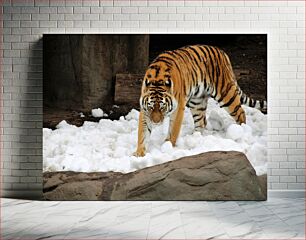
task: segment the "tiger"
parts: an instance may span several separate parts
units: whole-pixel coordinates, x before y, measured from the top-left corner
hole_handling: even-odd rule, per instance
[[[162,123],[166,116],[170,116],[170,121],[168,133],[166,140],[171,142],[174,147],[181,129],[184,112],[185,107],[189,107],[193,118],[195,130],[201,131],[207,125],[206,113],[208,98],[210,97],[217,101],[220,107],[225,109],[234,119],[239,124],[246,123],[246,115],[241,105],[243,104],[263,110],[268,106],[265,100],[256,100],[243,93],[237,83],[229,57],[223,50],[215,46],[203,45],[192,45],[182,47],[178,49],[166,51],[158,55],[148,67],[146,71],[142,82],[140,100],[139,98],[140,108],[138,127],[138,139],[137,148],[134,156],[141,157],[146,154],[146,147],[153,125],[157,125]]]

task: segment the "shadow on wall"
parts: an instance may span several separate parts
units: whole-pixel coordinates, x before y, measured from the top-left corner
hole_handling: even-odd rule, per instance
[[[19,121],[13,122],[13,127],[18,129],[18,139],[11,141],[12,146],[11,147],[10,157],[11,169],[14,169],[13,164],[18,164],[17,170],[21,172],[14,176],[29,178],[28,182],[20,182],[12,187],[3,182],[2,189],[2,196],[12,197],[26,199],[41,199],[42,195],[42,124],[43,118],[42,75],[42,64],[43,56],[42,50],[43,40],[42,38],[31,44],[29,50],[28,61],[24,71],[20,72],[19,79],[15,79],[14,86],[21,86],[21,93],[19,93],[12,99],[20,101],[18,106],[16,109],[19,116]],[[28,172],[26,176],[24,176],[24,171]]]

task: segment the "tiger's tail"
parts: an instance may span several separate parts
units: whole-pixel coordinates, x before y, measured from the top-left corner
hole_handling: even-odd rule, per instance
[[[240,97],[241,104],[244,105],[255,108],[259,110],[264,113],[267,113],[267,101],[265,100],[259,100],[252,98],[248,96],[238,87],[238,89]]]

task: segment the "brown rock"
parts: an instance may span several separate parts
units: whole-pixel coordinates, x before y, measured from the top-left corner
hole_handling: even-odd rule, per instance
[[[231,151],[229,152],[210,152],[186,157],[126,174],[110,172],[106,173],[82,173],[66,172],[44,173],[44,195],[45,199],[54,200],[266,200],[266,192],[255,173],[255,171],[243,153]]]

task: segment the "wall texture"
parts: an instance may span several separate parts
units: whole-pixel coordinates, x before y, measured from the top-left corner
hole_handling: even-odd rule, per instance
[[[269,141],[269,190],[282,190],[287,193],[293,190],[296,192],[304,190],[305,186],[305,74],[305,10],[304,1],[187,1],[127,0],[121,1],[109,0],[2,0],[3,22],[3,43],[0,50],[3,55],[2,76],[2,106],[1,113],[2,149],[1,158],[2,196],[15,196],[28,197],[39,196],[42,186],[42,33],[75,33],[160,32],[240,33],[268,33],[269,42],[268,47],[268,71]]]

